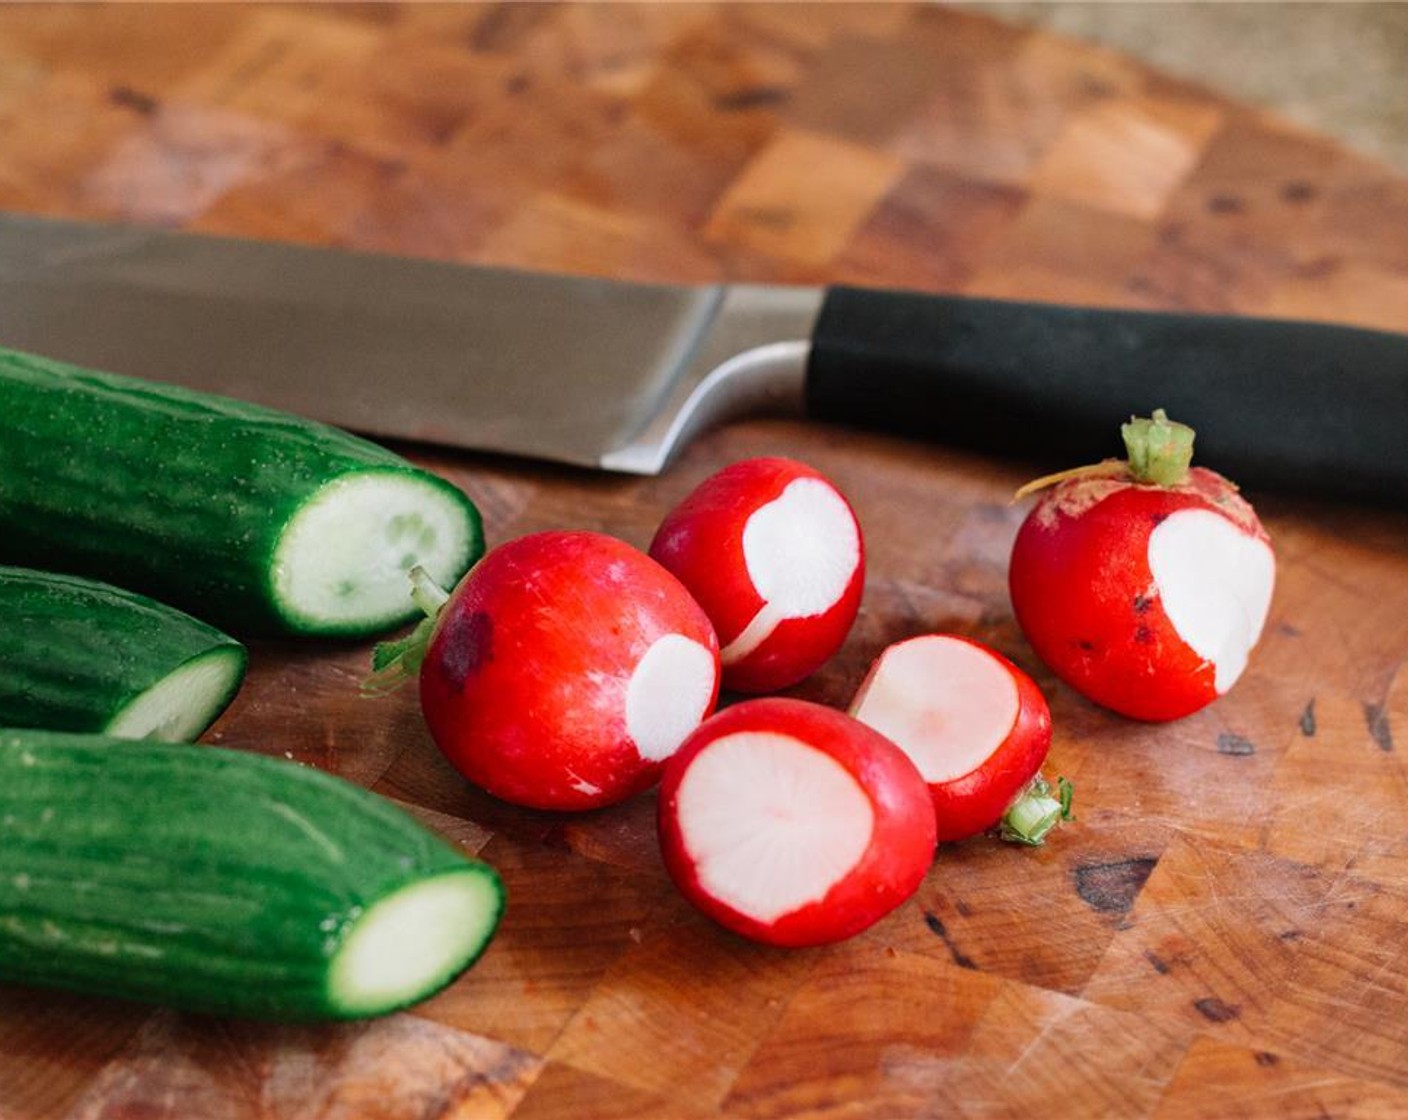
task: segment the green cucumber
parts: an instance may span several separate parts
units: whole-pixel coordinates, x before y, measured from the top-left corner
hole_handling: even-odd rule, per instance
[[[248,665],[245,647],[227,635],[183,613],[140,595],[86,578],[0,566],[0,632],[9,636],[9,646],[0,661],[0,726],[109,734],[118,737],[186,741],[195,739],[221,714],[236,694]]]
[[[443,988],[479,957],[497,928],[505,900],[501,880],[491,867],[467,856],[391,803],[352,783],[295,763],[240,751],[49,732],[0,730],[0,978],[222,1015],[271,1020],[312,1021],[370,1017],[408,1006]]]
[[[419,613],[407,592],[409,569],[422,565],[445,587],[454,584],[483,551],[481,521],[474,504],[456,487],[386,449],[336,429],[246,403],[128,377],[102,373],[23,353],[0,349],[0,563],[72,572],[137,590],[239,633],[286,633],[362,636],[393,627]]]

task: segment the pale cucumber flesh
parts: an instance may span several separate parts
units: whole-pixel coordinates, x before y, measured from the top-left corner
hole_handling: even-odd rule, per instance
[[[438,583],[452,587],[478,547],[461,501],[443,486],[431,484],[411,472],[366,472],[336,478],[307,500],[287,524],[274,550],[272,565],[273,596],[284,618],[296,626],[316,630],[336,630],[349,624],[374,628],[395,625],[414,611],[409,573],[413,567],[421,567]]]
[[[234,695],[244,675],[245,657],[241,650],[231,647],[219,647],[190,660],[136,696],[115,714],[104,730],[105,734],[120,738],[186,742],[193,741],[210,725]]]
[[[441,989],[478,957],[494,932],[502,910],[503,896],[497,881],[472,869],[418,882],[379,900],[355,921],[337,951],[329,973],[328,1002],[338,1013],[351,1017],[381,1014],[414,1003]]]

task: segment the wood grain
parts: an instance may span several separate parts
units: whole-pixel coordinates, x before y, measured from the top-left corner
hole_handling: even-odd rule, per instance
[[[870,566],[861,615],[842,653],[791,693],[842,707],[886,643],[929,630],[954,630],[991,643],[1034,674],[1050,698],[1057,730],[1051,767],[1077,781],[1079,819],[1038,852],[1006,851],[986,838],[943,848],[916,898],[851,943],[792,954],[745,944],[693,913],[671,890],[653,843],[653,796],[576,818],[519,811],[468,786],[434,750],[409,691],[370,701],[357,693],[370,645],[258,644],[246,689],[208,738],[329,769],[391,796],[504,872],[511,902],[500,936],[475,970],[417,1010],[365,1025],[301,1029],[226,1022],[11,987],[0,993],[0,1117],[661,1117],[1396,1116],[1408,1111],[1408,846],[1402,822],[1408,799],[1408,518],[1253,493],[1279,551],[1278,586],[1265,638],[1235,691],[1204,712],[1167,726],[1132,724],[1087,705],[1037,663],[1013,622],[1006,592],[1006,559],[1024,508],[1007,502],[1025,467],[861,433],[753,419],[705,435],[660,479],[613,478],[482,456],[404,448],[477,499],[492,543],[547,526],[600,528],[643,547],[665,511],[708,473],[744,456],[780,451],[811,461],[847,492],[866,532]],[[1109,52],[932,5],[690,4],[20,6],[0,8],[0,207],[306,243],[655,280],[837,281],[1088,303],[1291,315],[1408,330],[1408,181],[1333,144]]]

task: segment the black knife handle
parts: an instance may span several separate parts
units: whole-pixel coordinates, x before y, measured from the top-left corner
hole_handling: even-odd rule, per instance
[[[1159,408],[1196,429],[1195,459],[1244,485],[1408,505],[1408,336],[1342,326],[1226,316],[1084,308],[839,287],[828,289],[815,330],[807,377],[807,411],[819,418],[942,441],[984,452],[1025,458],[1056,466],[1073,466],[1122,453],[1118,430],[1123,419]]]

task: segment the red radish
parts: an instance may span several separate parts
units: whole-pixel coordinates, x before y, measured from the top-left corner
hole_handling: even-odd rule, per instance
[[[666,765],[658,805],[659,835],[666,868],[683,895],[700,910],[733,931],[758,941],[785,946],[817,945],[847,938],[874,924],[915,892],[932,862],[935,839],[934,816],[923,779],[901,751],[877,733],[840,712],[807,701],[765,697],[737,704],[707,719]]]
[[[911,758],[928,784],[937,820],[938,840],[957,841],[1001,825],[1005,838],[1038,845],[1059,820],[1069,816],[1069,784],[1062,782],[1062,800],[1053,799],[1039,773],[1052,739],[1051,715],[1044,696],[1029,676],[1006,658],[981,644],[956,635],[932,634],[900,642],[886,649],[873,665],[851,707],[854,717],[889,738]]]
[[[864,582],[864,554],[860,528],[851,507],[837,489],[812,467],[789,459],[774,457],[743,460],[706,479],[664,519],[650,547],[650,554],[683,581],[711,618],[721,642],[725,688],[754,693],[782,689],[805,678],[840,648],[857,615]]]
[[[1190,468],[1193,432],[1156,411],[1151,419],[1134,420],[1122,428],[1130,461],[1111,461],[1038,481],[1023,491],[1055,482],[1031,511],[1016,537],[1009,573],[1011,597],[1018,622],[1035,651],[1058,676],[1089,699],[1126,716],[1150,721],[1173,720],[1197,711],[1230,689],[1242,672],[1265,624],[1274,587],[1275,561],[1270,541],[1252,507],[1226,478],[1201,467]]]
[[[433,738],[444,754],[468,779],[501,799],[529,807],[560,810],[593,808],[617,802],[654,784],[664,762],[716,704],[720,673],[716,638],[704,613],[675,578],[639,550],[604,534],[582,531],[552,531],[525,536],[496,547],[469,572],[439,609],[419,673],[421,705]]]

